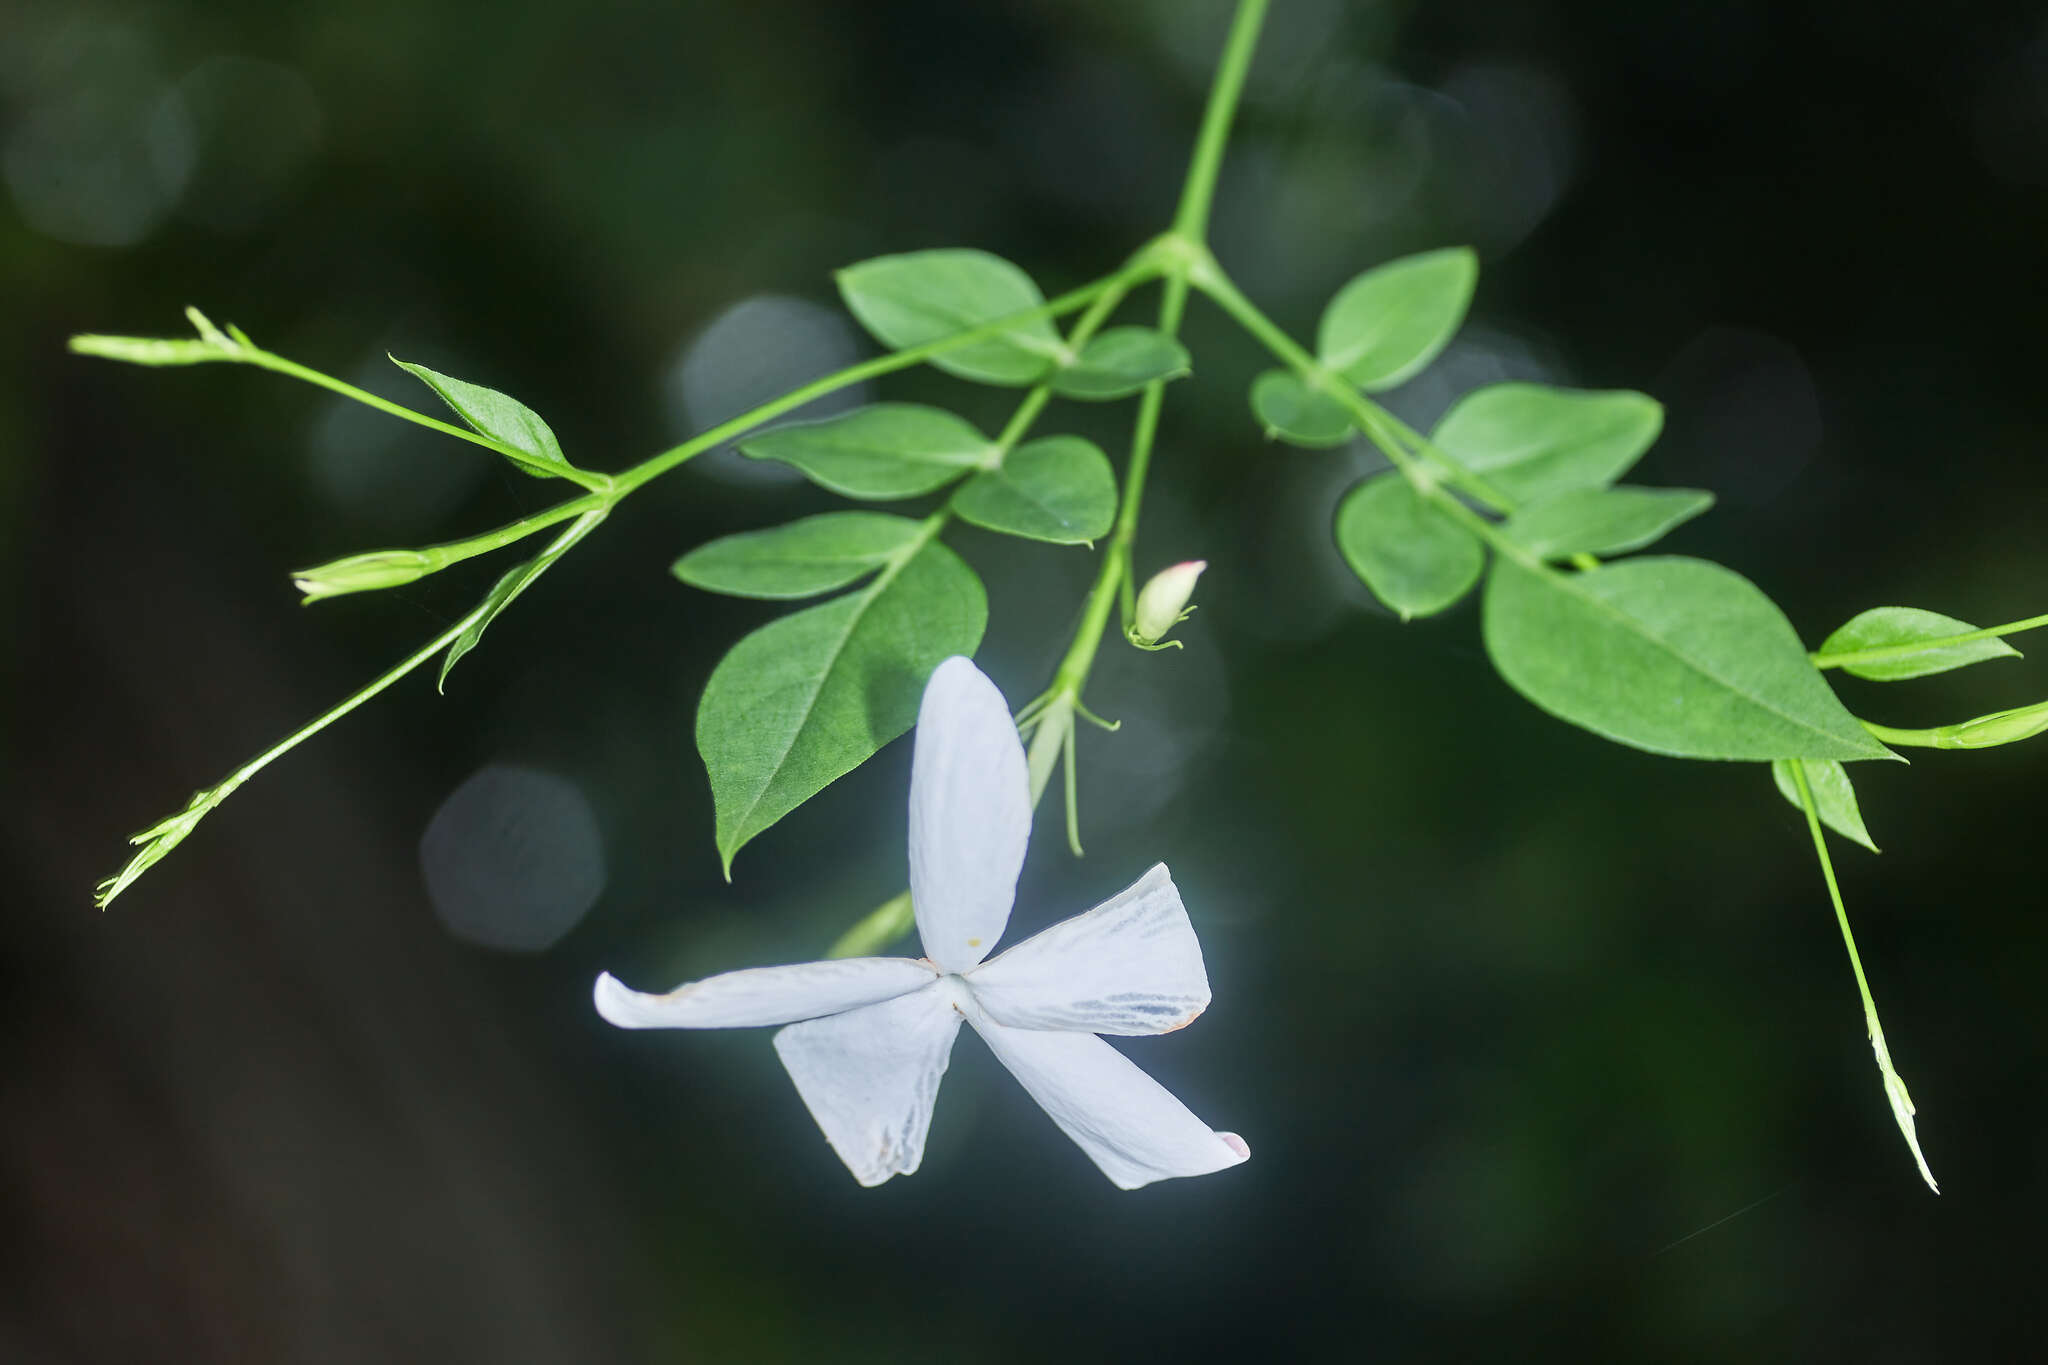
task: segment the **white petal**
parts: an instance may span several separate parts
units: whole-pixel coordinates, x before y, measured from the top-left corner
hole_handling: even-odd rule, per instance
[[[1211,996],[1199,944],[1171,876],[1163,864],[1154,867],[1134,885],[1094,910],[1061,922],[973,970],[966,978],[980,1007],[996,1022],[1013,1027],[1125,1035],[1158,1034],[1184,1027],[1207,1007]]]
[[[909,815],[909,863],[913,907],[926,954],[946,972],[961,972],[979,963],[996,944],[1007,922],[1030,830],[1031,810],[1025,755],[1007,704],[992,682],[967,659],[956,655],[935,668],[924,693],[916,732]]]
[[[632,991],[606,972],[597,979],[594,994],[597,1011],[608,1021],[622,1028],[725,1028],[783,1024],[842,1012],[907,994],[935,981],[931,967],[907,958],[852,958],[736,971],[685,984],[664,995]]]
[[[1088,1034],[1009,1028],[983,1017],[970,1020],[998,1058],[1071,1139],[1120,1188],[1133,1189],[1159,1179],[1206,1174],[1241,1163],[1249,1157],[1249,1148],[1236,1134],[1213,1131],[1161,1085],[1100,1038]]]
[[[837,1154],[863,1186],[874,1186],[895,1175],[913,1173],[921,1162],[935,1099],[962,1018],[936,981],[924,990],[827,1018],[791,1025],[775,1034],[775,1046],[803,1100]]]

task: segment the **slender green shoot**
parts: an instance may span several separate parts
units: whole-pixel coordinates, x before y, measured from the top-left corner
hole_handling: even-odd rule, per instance
[[[1790,766],[1829,895],[1861,997],[1868,1034],[1887,1097],[1900,1130],[1928,1187],[1938,1195],[1940,1190],[1918,1143],[1915,1121],[1916,1111],[1905,1084],[1892,1063],[1874,1000],[1857,950],[1803,761],[1792,760]]]

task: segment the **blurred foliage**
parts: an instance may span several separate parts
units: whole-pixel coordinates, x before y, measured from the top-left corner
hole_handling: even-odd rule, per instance
[[[1020,899],[1020,932],[1169,861],[1203,932],[1217,1004],[1174,1049],[1132,1055],[1258,1151],[1242,1171],[1123,1195],[1107,1188],[988,1059],[962,1049],[919,1176],[868,1192],[845,1179],[758,1034],[622,1038],[595,1020],[586,989],[600,965],[644,981],[810,956],[903,881],[900,745],[764,836],[726,887],[689,726],[717,656],[769,612],[677,585],[667,565],[703,540],[832,505],[735,454],[672,475],[521,600],[439,698],[419,679],[270,773],[107,918],[84,909],[125,833],[382,668],[482,592],[498,565],[299,613],[290,567],[491,525],[535,507],[533,486],[489,456],[252,372],[136,372],[64,355],[72,331],[168,333],[191,302],[278,350],[410,401],[387,350],[507,390],[543,414],[577,463],[610,470],[861,347],[831,312],[830,269],[881,251],[961,243],[1004,253],[1056,291],[1119,259],[1166,217],[1227,6],[1219,0],[542,5],[16,0],[0,18],[0,452],[10,941],[0,1191],[9,1229],[0,1352],[28,1359],[1011,1360],[1130,1358],[1985,1358],[2011,1354],[2035,1315],[2031,1241],[2044,1212],[2041,891],[2026,860],[2048,762],[2026,746],[1872,770],[1859,791],[1882,859],[1843,846],[1845,892],[1944,1196],[1919,1186],[1872,1081],[1854,991],[1800,824],[1760,765],[1687,766],[1608,746],[1525,707],[1485,667],[1470,606],[1404,628],[1370,604],[1328,537],[1336,502],[1367,458],[1265,445],[1243,406],[1259,357],[1206,307],[1189,318],[1195,379],[1173,386],[1137,568],[1209,560],[1184,652],[1106,651],[1090,701],[1125,730],[1081,735],[1083,862],[1038,839]],[[1895,602],[1993,622],[2044,609],[2038,312],[2048,245],[2048,33],[2037,6],[1290,2],[1276,7],[1217,203],[1216,253],[1297,334],[1351,272],[1397,252],[1470,241],[1484,259],[1473,328],[1391,404],[1421,425],[1474,383],[1513,377],[1650,390],[1671,414],[1644,476],[1721,497],[1670,541],[1747,573],[1816,641],[1860,609]],[[602,833],[602,895],[545,954],[490,951],[549,935],[442,927],[417,846],[443,800],[491,763],[546,774]],[[987,669],[1017,699],[1036,692],[1086,585],[1086,551],[957,536],[991,588]],[[1874,720],[1918,726],[2039,698],[2029,661],[1843,694]],[[1004,400],[923,372],[882,387],[907,402],[943,396],[988,428]],[[1061,424],[1119,451],[1121,414],[1073,406]]]

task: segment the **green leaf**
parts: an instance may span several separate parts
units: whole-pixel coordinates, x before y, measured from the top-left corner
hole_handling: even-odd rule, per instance
[[[892,561],[921,536],[922,526],[918,521],[883,513],[848,511],[817,515],[772,528],[727,536],[700,546],[676,561],[671,570],[680,581],[708,591],[765,599],[797,599],[843,587]]]
[[[976,427],[954,414],[934,407],[903,403],[882,403],[865,406],[832,418],[777,427],[743,440],[738,447],[750,457],[782,461],[799,469],[819,485],[844,496],[867,499],[899,499],[931,492],[994,457],[996,447]]]
[[[1076,436],[1055,436],[1031,442],[1010,453],[1001,466],[970,479],[953,497],[952,508],[961,518],[990,530],[1058,544],[1090,543],[1108,532],[1113,524],[1117,498],[1114,475],[1107,457],[1091,442]]]
[[[1484,551],[1478,537],[1421,498],[1400,474],[1387,474],[1361,483],[1341,501],[1335,524],[1335,539],[1345,559],[1373,593],[1406,620],[1440,611],[1457,602],[1476,584],[1484,566]]]
[[[1055,392],[1067,398],[1083,400],[1108,400],[1129,396],[1151,382],[1179,378],[1190,372],[1190,356],[1181,343],[1151,328],[1128,326],[1109,329],[1089,341],[1074,362],[1057,373],[1052,381]]]
[[[1713,494],[1700,490],[1623,487],[1608,489],[1576,489],[1547,498],[1519,510],[1502,526],[1503,534],[1541,558],[1562,559],[1578,554],[1613,555],[1643,548],[1714,505]]]
[[[1504,679],[1538,707],[1618,742],[1679,757],[1740,760],[1885,758],[1890,755],[1843,707],[1814,668],[1784,615],[1749,581],[1720,565],[1676,556],[1633,559],[1576,575],[1535,569],[1498,556],[1484,599],[1483,631],[1487,650]]]
[[[525,472],[536,477],[560,477],[572,468],[544,419],[523,404],[500,392],[447,376],[393,357],[393,363],[425,382],[471,428],[504,447],[508,459]]]
[[[606,515],[606,510],[601,508],[582,514],[538,556],[510,570],[499,579],[485,599],[483,612],[448,648],[437,681],[437,691],[444,693],[447,679],[455,664],[478,644],[485,630],[504,610],[557,560],[600,523]]]
[[[1978,627],[1936,612],[1904,607],[1879,607],[1862,612],[1831,634],[1820,648],[1823,656],[1920,643],[1974,632]],[[2020,652],[2001,639],[1993,638],[1930,649],[1889,659],[1842,664],[1843,671],[1865,679],[1881,681],[1903,680],[1938,673],[2000,657],[2021,657]]]
[[[733,858],[742,846],[912,726],[926,678],[943,658],[974,653],[986,625],[986,597],[978,577],[951,551],[934,540],[861,590],[797,612],[747,635],[719,663],[706,686],[697,716],[696,739],[710,779],[716,815],[716,840],[728,878]]]
[[[1817,813],[1823,824],[1873,852],[1879,852],[1864,823],[1853,787],[1845,769],[1839,762],[1806,760],[1804,766]],[[1772,775],[1779,792],[1803,817],[1804,809],[1789,761],[1779,759],[1771,764]]]
[[[1277,369],[1264,372],[1255,379],[1250,392],[1251,408],[1269,436],[1295,445],[1316,448],[1341,445],[1350,439],[1354,430],[1350,414],[1333,396],[1308,388],[1292,372]]]
[[[1368,391],[1393,387],[1420,371],[1444,348],[1464,319],[1477,278],[1478,260],[1472,249],[1460,247],[1432,251],[1397,259],[1357,275],[1334,296],[1321,318],[1317,352],[1323,364]]]
[[[977,328],[1042,305],[1044,297],[1025,271],[996,255],[972,249],[937,249],[880,257],[839,270],[837,280],[846,305],[869,332],[893,349],[907,349]],[[1048,318],[1039,317],[1009,326],[993,337],[934,354],[929,363],[963,378],[1001,385],[1027,385],[1041,381],[1062,357],[1063,343]]]
[[[1662,426],[1662,406],[1646,395],[1631,391],[1578,391],[1527,383],[1506,383],[1476,390],[1462,398],[1440,421],[1431,439],[1434,445],[1517,500],[1533,501],[1576,489],[1606,487],[1631,467],[1657,438]]]

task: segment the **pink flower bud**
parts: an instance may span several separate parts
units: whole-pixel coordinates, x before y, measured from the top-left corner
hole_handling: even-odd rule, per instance
[[[1155,645],[1177,624],[1186,618],[1196,581],[1206,568],[1206,561],[1195,560],[1174,565],[1155,574],[1144,586],[1136,600],[1132,634],[1139,644]]]

